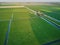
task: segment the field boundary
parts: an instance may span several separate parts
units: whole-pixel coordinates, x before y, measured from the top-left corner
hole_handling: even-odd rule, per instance
[[[60,29],[60,25],[54,24],[54,22],[52,23],[44,18],[42,16],[41,19],[45,20],[47,22],[57,28]]]
[[[13,18],[13,13],[9,22],[8,29],[6,33],[5,42],[4,40],[4,45],[7,45],[8,41],[9,32],[10,32],[11,25]]]
[[[59,22],[60,22],[60,20],[58,20],[49,16],[45,15],[44,16],[48,17],[53,20]]]

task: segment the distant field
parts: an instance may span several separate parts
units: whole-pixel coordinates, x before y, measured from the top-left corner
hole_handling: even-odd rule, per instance
[[[0,8],[0,45],[6,45],[4,44],[9,45],[44,45],[48,43],[49,43],[49,42],[52,44],[47,44],[50,45],[60,45],[60,34],[60,29],[57,28],[48,23],[39,17],[37,16],[32,12],[30,11],[32,10],[28,10],[26,7],[23,7],[19,8]],[[49,7],[49,9],[47,5],[47,8],[46,7],[46,6],[27,6],[30,8],[34,10],[40,10],[44,13],[50,16],[59,20],[60,20],[59,16],[60,16],[60,15],[55,15],[58,14],[60,14],[58,11],[60,11],[59,9],[54,10],[56,9],[53,7]],[[59,41],[52,43],[51,42],[56,41],[57,40],[59,40]],[[44,10],[46,11],[43,10],[46,9],[48,10]]]
[[[59,20],[60,20],[60,6],[55,5],[57,6],[53,5],[37,5],[33,6],[27,6],[30,7],[32,9],[37,11],[37,10],[41,11],[47,15],[48,15]]]

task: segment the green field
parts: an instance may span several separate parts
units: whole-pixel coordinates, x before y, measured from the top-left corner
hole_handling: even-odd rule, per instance
[[[7,31],[9,31],[8,35],[6,36],[8,36],[8,40],[6,45],[43,45],[49,42],[55,41],[56,40],[60,40],[60,29],[57,28],[48,23],[39,17],[37,16],[32,12],[26,8],[24,7],[20,8],[0,8],[0,45],[5,45],[4,42],[5,44],[6,35]],[[56,14],[52,11],[54,11],[53,9],[55,9],[55,7],[52,6],[48,8],[48,5],[47,7],[45,6],[44,5],[44,9],[43,9],[43,6],[38,6],[32,7],[34,6],[27,6],[30,8],[34,10],[40,10],[44,13],[45,13],[50,16],[52,16],[52,17],[57,19],[60,20],[60,16],[59,18],[60,15],[56,15],[57,14],[60,14],[58,11],[60,11],[60,10],[56,8],[57,9],[55,10],[57,13]],[[60,45],[60,42],[55,42],[57,43],[53,43],[50,45]],[[45,9],[45,11],[42,10],[44,10]]]

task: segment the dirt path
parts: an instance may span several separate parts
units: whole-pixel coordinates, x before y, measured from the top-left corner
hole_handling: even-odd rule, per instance
[[[25,6],[0,6],[0,8],[18,8],[23,7]]]

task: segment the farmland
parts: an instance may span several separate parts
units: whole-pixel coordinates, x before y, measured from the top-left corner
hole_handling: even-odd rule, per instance
[[[58,27],[58,25],[60,25],[60,22],[56,21],[54,19],[56,19],[56,20],[60,20],[60,13],[59,12],[60,12],[60,7],[59,6],[34,5],[34,6],[19,7],[19,8],[0,8],[0,45],[60,45],[60,28],[57,28]],[[52,18],[54,18],[53,20],[49,18],[43,17],[42,18],[38,16],[35,15],[33,12],[30,10],[29,9],[31,9],[35,11],[38,10],[44,13],[44,14],[46,14],[47,16],[51,16]],[[52,25],[46,21],[44,19],[49,20],[50,21],[51,20],[51,22],[55,22],[57,24],[58,24],[56,27]],[[29,9],[25,8],[28,7]],[[43,20],[42,18],[44,18]]]

